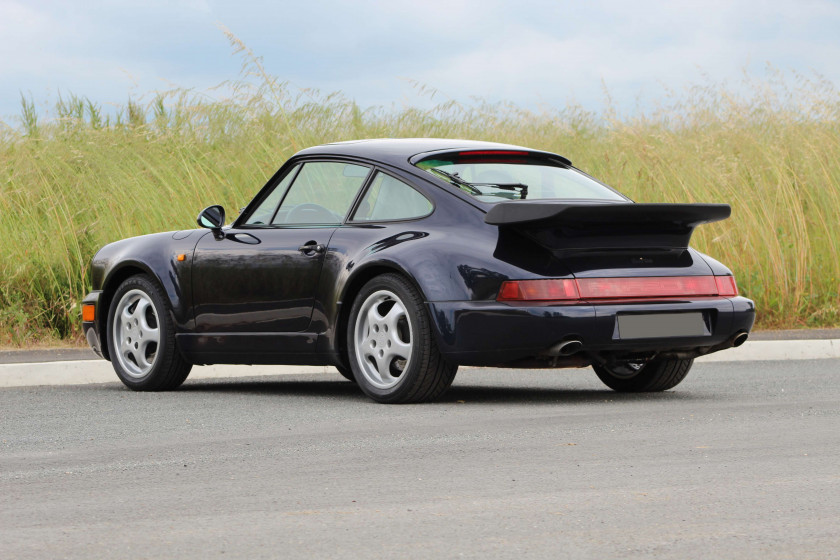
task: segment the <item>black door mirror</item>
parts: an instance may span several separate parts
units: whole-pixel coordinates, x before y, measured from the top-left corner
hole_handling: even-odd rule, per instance
[[[197,223],[199,226],[213,230],[214,234],[217,238],[222,235],[221,230],[225,222],[225,209],[220,205],[213,205],[202,210],[197,219]]]

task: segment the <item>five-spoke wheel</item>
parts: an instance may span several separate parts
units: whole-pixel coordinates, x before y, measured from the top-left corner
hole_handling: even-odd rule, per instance
[[[124,294],[117,304],[113,324],[113,339],[115,343],[113,354],[127,374],[133,378],[141,378],[148,374],[154,365],[160,338],[158,314],[154,304],[146,293],[138,289],[133,289]]]
[[[124,280],[114,294],[108,315],[107,336],[110,359],[118,376],[127,387],[136,390],[166,390],[173,389],[183,383],[190,371],[192,365],[185,361],[176,347],[174,327],[169,314],[169,303],[156,283],[144,275],[137,275]]]
[[[457,366],[446,362],[439,351],[431,329],[422,296],[408,280],[396,274],[385,274],[369,281],[356,296],[350,315],[347,334],[349,361],[358,384],[367,395],[381,403],[423,402],[437,398],[450,386],[457,370]]]
[[[411,333],[411,326],[405,309],[405,305],[396,294],[387,290],[380,290],[368,296],[362,304],[356,324],[354,337],[359,367],[367,382],[381,389],[389,389],[398,383],[402,374],[410,362],[412,354]]]

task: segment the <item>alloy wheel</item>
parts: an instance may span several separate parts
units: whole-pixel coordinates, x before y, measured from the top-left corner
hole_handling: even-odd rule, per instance
[[[121,366],[130,377],[138,379],[147,376],[154,366],[160,341],[160,324],[155,306],[148,294],[138,289],[133,289],[124,294],[117,305],[114,317],[113,328],[114,353]]]
[[[390,389],[398,384],[404,371],[408,368],[411,360],[413,343],[411,327],[404,304],[397,295],[388,290],[379,290],[369,295],[360,308],[354,331],[355,353],[360,370],[370,384],[380,389]]]

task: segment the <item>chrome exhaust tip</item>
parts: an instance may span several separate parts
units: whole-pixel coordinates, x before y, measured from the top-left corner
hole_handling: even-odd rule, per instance
[[[732,346],[737,347],[741,346],[747,340],[749,336],[747,332],[741,332],[736,334],[732,341]]]
[[[569,340],[559,344],[555,349],[556,353],[561,356],[569,356],[574,354],[580,351],[583,347],[583,343],[579,340]]]

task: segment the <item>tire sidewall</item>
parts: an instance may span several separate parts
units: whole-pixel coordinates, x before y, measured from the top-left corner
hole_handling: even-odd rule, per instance
[[[604,366],[594,367],[596,373],[603,383],[612,389],[621,392],[639,392],[644,391],[644,387],[650,383],[651,379],[655,372],[656,364],[646,363],[635,375],[626,377],[615,375],[608,367]]]
[[[170,341],[168,336],[171,320],[168,314],[168,307],[163,299],[154,283],[144,275],[128,277],[117,289],[111,301],[108,312],[107,331],[108,342],[111,353],[111,361],[115,371],[122,382],[130,388],[143,389],[154,383],[161,374],[165,367],[165,358],[168,354]],[[158,322],[160,334],[154,365],[144,376],[140,377],[131,376],[125,371],[116,355],[117,349],[117,343],[114,333],[114,324],[117,307],[123,296],[131,290],[139,290],[145,293],[153,303]]]
[[[428,321],[422,321],[420,315],[424,310],[416,305],[415,300],[417,296],[416,291],[405,281],[392,273],[374,278],[365,284],[355,298],[350,314],[347,330],[347,344],[350,367],[357,384],[366,395],[380,402],[400,402],[412,389],[415,383],[421,375],[426,352],[428,329]],[[370,383],[360,369],[355,344],[355,333],[361,307],[370,295],[383,289],[393,292],[403,303],[412,333],[412,357],[406,369],[402,374],[397,384],[386,389],[378,388]]]
[[[636,375],[629,377],[623,377],[613,374],[607,366],[592,366],[602,382],[613,390],[620,392],[657,392],[672,388],[682,381],[693,364],[693,360],[665,360],[659,359],[648,362]],[[664,376],[668,374],[670,368],[685,368],[685,372],[671,383],[667,383],[664,387],[660,388]]]

